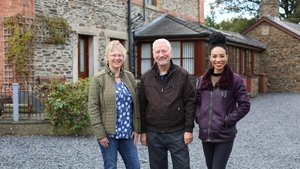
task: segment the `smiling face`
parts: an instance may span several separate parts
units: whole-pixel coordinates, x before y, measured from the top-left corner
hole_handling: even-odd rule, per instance
[[[154,41],[153,48],[153,56],[154,60],[160,68],[161,67],[168,67],[170,65],[171,55],[171,48],[169,42],[161,39],[155,42]]]
[[[209,57],[211,65],[214,67],[214,73],[222,73],[226,64],[227,64],[228,58],[228,56],[224,48],[220,47],[221,46],[218,46],[214,47],[211,51],[211,53]]]
[[[126,59],[126,50],[120,42],[116,40],[109,42],[108,46],[106,47],[105,54],[105,58],[108,65],[110,69],[114,71],[118,71],[121,69],[122,69],[124,63]]]
[[[124,56],[122,52],[117,48],[114,49],[109,53],[108,60],[109,67],[113,70],[121,69],[123,64],[124,64]]]

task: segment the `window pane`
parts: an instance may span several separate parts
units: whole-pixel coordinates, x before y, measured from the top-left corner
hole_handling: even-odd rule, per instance
[[[142,54],[141,58],[143,59],[144,58],[151,58],[152,57],[151,54],[151,44],[142,44],[142,48],[141,46],[142,50],[141,52]]]
[[[241,55],[242,53],[241,60],[240,64],[241,62],[241,75],[245,75],[245,63],[244,65],[245,61],[245,52],[242,48],[241,51],[242,49]]]
[[[183,59],[183,68],[185,68],[190,74],[194,74],[194,59]]]
[[[190,42],[186,42],[182,45],[183,47],[182,51],[183,50],[182,54],[183,52],[183,56],[182,58],[183,62],[182,67],[186,69],[190,74],[194,74],[194,43]]]
[[[151,44],[149,43],[147,44],[142,44],[141,49],[142,50],[141,53],[141,72],[142,74],[147,70],[150,68],[151,68]]]
[[[150,67],[151,69],[151,59],[143,59],[141,63],[141,74],[145,73]]]
[[[180,57],[180,49],[181,51],[180,46],[180,42],[176,41],[178,42],[169,42],[171,43],[172,51],[172,58],[175,59],[181,58]],[[179,64],[180,66],[180,61]]]
[[[174,64],[180,65],[180,59],[173,58],[172,60]]]
[[[240,54],[240,50],[239,47],[236,51],[236,73],[240,74],[238,73],[240,73],[240,62],[241,58]]]
[[[150,5],[154,5],[154,0],[145,0],[145,3]]]
[[[80,39],[80,43],[79,41],[80,45],[79,44],[80,50],[79,48],[80,52],[80,55],[79,53],[80,60],[79,58],[80,62],[79,69],[80,72],[84,72],[85,69],[84,68],[85,63],[84,62],[84,51],[85,53],[84,48],[84,40]]]

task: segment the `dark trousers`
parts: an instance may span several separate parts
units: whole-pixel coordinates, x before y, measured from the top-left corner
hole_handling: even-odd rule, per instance
[[[229,142],[221,143],[212,143],[202,142],[203,149],[206,161],[207,168],[210,169],[225,169],[230,155],[232,150],[234,140]]]
[[[151,131],[147,131],[147,139],[148,149],[150,164],[150,168],[153,169],[168,169],[168,151],[170,152],[172,161],[173,169],[190,169],[190,162],[188,146],[184,144],[184,131],[182,130],[180,131],[168,133],[160,133]]]

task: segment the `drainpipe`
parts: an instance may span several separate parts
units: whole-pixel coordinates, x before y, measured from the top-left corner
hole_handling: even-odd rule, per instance
[[[129,64],[130,70],[135,76],[135,59],[133,53],[134,53],[133,51],[133,47],[132,40],[133,42],[132,31],[132,27],[131,10],[131,0],[128,0],[128,50]]]
[[[135,28],[133,28],[133,24],[136,22],[137,22],[142,18],[144,22],[145,20],[145,15],[146,7],[145,9],[146,3],[146,1],[144,0],[143,3],[143,17],[139,12],[135,17],[131,18],[131,8],[132,8],[131,4],[131,0],[128,0],[128,51],[130,71],[135,75],[136,67],[135,45],[135,36],[134,31],[135,33]]]
[[[143,21],[147,20],[146,19],[146,0],[144,0],[143,3]]]

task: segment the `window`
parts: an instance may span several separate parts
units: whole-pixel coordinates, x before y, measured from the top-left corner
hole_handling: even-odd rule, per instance
[[[155,5],[155,0],[145,0],[146,5]]]
[[[253,71],[252,64],[253,60],[251,56],[251,52],[250,50],[246,50],[245,53],[245,63],[244,61],[245,67],[245,74],[243,75],[251,76],[253,75]]]
[[[229,47],[229,57],[228,62],[234,72],[240,74],[244,76],[251,76],[253,73],[253,66],[252,68],[253,59],[251,55],[251,50],[239,48],[231,47]]]
[[[173,63],[181,66],[187,70],[190,74],[194,74],[195,59],[195,55],[194,53],[195,51],[194,42],[189,42],[173,41],[175,42],[170,42],[172,47],[172,59]]]
[[[141,74],[142,74],[150,68],[151,68],[152,63],[151,61],[152,57],[152,53],[151,44],[149,43],[145,44],[142,44],[141,47]]]
[[[194,53],[195,49],[194,51],[194,43],[190,42],[187,42],[182,44],[182,62],[181,66],[185,68],[190,74],[194,74],[194,65],[195,62],[194,55],[195,57]]]

